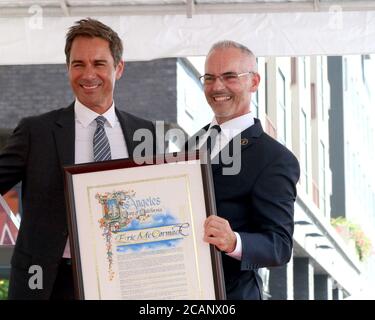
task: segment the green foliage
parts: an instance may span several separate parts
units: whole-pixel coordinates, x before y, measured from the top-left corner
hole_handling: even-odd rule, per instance
[[[8,296],[9,280],[4,279],[0,279],[0,300],[5,300],[9,297]]]
[[[364,261],[371,255],[372,245],[370,240],[363,231],[359,225],[354,223],[350,221],[344,217],[339,217],[337,218],[331,219],[331,223],[342,237],[346,240],[354,240],[355,244],[356,252],[358,256],[360,261]]]

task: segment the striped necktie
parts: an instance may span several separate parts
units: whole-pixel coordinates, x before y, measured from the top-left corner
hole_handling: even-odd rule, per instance
[[[93,142],[94,160],[95,162],[99,161],[110,160],[111,158],[111,152],[109,142],[104,128],[104,124],[106,120],[104,116],[99,116],[94,120],[97,122],[97,126],[96,130],[94,134]]]

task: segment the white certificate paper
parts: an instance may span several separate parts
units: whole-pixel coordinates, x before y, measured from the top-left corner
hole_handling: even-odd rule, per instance
[[[143,166],[77,174],[72,176],[77,234],[75,248],[79,257],[84,299],[215,299],[214,277],[210,249],[209,245],[203,241],[203,225],[206,218],[206,212],[201,167],[199,161],[192,160],[184,163],[167,163],[154,166]]]

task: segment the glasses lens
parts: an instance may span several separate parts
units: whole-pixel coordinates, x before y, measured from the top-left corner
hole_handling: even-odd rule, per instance
[[[227,72],[229,73],[225,73],[219,76],[209,75],[211,74],[206,74],[200,77],[200,80],[203,84],[208,85],[212,84],[217,80],[215,79],[219,78],[225,83],[230,84],[234,84],[238,82],[240,76],[244,75],[246,74],[240,74],[233,72]]]
[[[215,76],[206,74],[207,75],[202,76],[201,79],[202,83],[207,84],[211,84],[215,81],[216,77]]]
[[[236,83],[238,80],[238,74],[236,73],[226,73],[222,75],[222,79],[227,83]]]

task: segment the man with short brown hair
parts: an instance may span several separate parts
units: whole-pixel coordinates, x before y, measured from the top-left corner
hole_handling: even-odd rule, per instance
[[[129,157],[140,142],[133,141],[133,136],[136,130],[141,129],[149,130],[155,138],[155,129],[152,123],[119,110],[115,105],[113,98],[115,83],[122,75],[124,68],[122,57],[122,42],[115,31],[98,21],[91,19],[82,19],[71,27],[67,35],[65,51],[70,84],[76,97],[75,101],[68,107],[21,120],[5,147],[0,153],[0,193],[4,193],[22,180],[22,194],[23,216],[11,264],[9,299],[73,299],[74,295],[63,184],[63,173],[62,166],[95,161],[99,161]],[[32,266],[39,266],[43,276],[41,287],[31,285],[33,273],[28,273]],[[149,141],[151,148],[155,151],[154,141]]]

